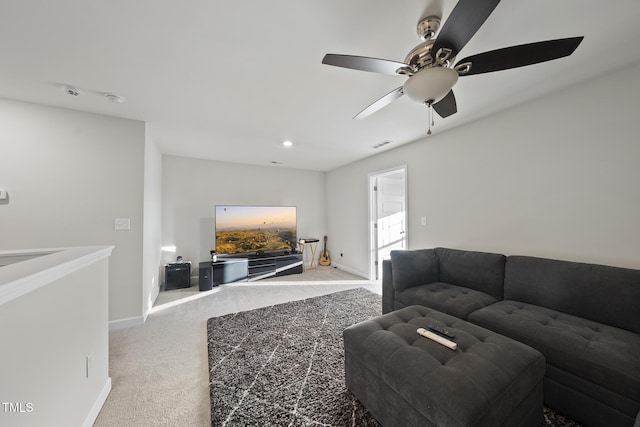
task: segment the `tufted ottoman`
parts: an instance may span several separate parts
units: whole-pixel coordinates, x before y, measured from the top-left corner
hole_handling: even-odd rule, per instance
[[[543,419],[542,381],[545,371],[545,359],[539,352],[523,344],[449,315],[421,306],[410,306],[352,326],[344,331],[346,385],[378,421],[385,426],[441,426],[445,427],[464,426],[541,426]],[[455,351],[419,335],[416,330],[430,325],[445,326],[456,334],[455,341],[458,347]]]

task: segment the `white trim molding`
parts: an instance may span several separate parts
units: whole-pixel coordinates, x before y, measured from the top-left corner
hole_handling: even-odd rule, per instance
[[[123,329],[136,326],[140,326],[144,324],[148,315],[147,311],[144,316],[139,316],[128,318],[109,321],[109,330],[111,331]]]
[[[101,391],[97,397],[91,409],[81,427],[91,427],[95,422],[110,393],[112,386],[112,382],[110,377],[107,377],[107,380],[104,385]]]
[[[93,247],[77,247],[46,249],[0,251],[0,258],[7,260],[15,261],[0,268],[0,305],[1,305],[27,294],[69,274],[85,267],[99,260],[110,256],[114,246],[97,246]]]

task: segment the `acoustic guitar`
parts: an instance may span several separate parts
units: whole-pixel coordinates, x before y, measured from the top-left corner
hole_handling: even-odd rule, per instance
[[[329,266],[331,263],[330,259],[329,254],[326,248],[327,236],[324,236],[324,247],[320,257],[319,264],[322,266]]]

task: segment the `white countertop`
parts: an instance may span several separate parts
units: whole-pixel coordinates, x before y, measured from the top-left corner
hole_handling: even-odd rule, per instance
[[[78,247],[0,251],[0,305],[4,304],[84,267],[100,259],[109,257],[115,246],[86,246]]]

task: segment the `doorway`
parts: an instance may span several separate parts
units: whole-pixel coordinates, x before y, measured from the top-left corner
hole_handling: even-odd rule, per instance
[[[370,174],[369,181],[370,206],[369,211],[370,223],[370,279],[375,280],[382,279],[382,261],[390,258],[390,251],[400,249],[406,249],[408,245],[407,220],[407,204],[406,195],[407,191],[406,166],[396,168]]]

